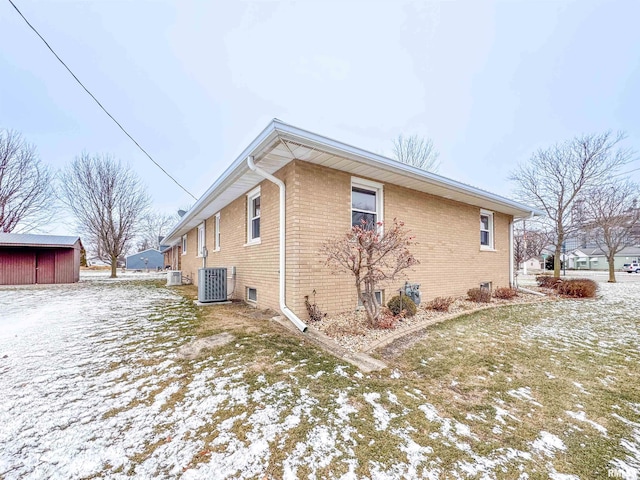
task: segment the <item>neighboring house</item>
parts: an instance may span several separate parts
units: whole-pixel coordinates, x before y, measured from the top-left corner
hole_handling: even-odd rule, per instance
[[[542,214],[536,210],[511,200],[337,141],[273,120],[189,210],[162,242],[173,247],[165,255],[174,259],[179,255],[182,273],[197,282],[201,266],[235,268],[235,277],[229,281],[229,295],[259,307],[280,310],[302,329],[295,317],[308,318],[303,298],[316,292],[315,299],[320,309],[331,314],[356,308],[357,301],[353,278],[350,273],[333,274],[319,252],[323,242],[343,236],[359,218],[383,221],[402,220],[418,243],[410,250],[421,263],[407,272],[407,281],[420,284],[423,300],[445,295],[463,296],[468,289],[482,286],[507,287],[513,280],[512,226],[513,220]],[[405,281],[382,285],[379,296],[385,301],[395,294]]]
[[[164,256],[158,249],[149,249],[130,255],[126,257],[126,270],[144,270],[148,269],[155,270],[164,268]]]
[[[580,249],[575,250],[568,255],[568,263],[567,268],[581,270],[608,270],[608,262],[602,249],[597,248],[588,250]],[[640,261],[640,247],[625,247],[614,256],[614,266],[615,270],[621,270],[624,264]]]
[[[581,270],[579,269],[587,270],[591,269],[589,256],[586,252],[581,249],[576,249],[563,255],[563,258],[566,259],[566,268],[570,269],[574,269]]]
[[[543,266],[542,257],[532,257],[521,264],[521,268],[525,268],[524,267],[526,263],[526,265],[527,270],[542,270]]]
[[[79,237],[46,235],[0,233],[0,285],[44,284],[73,283],[79,281],[80,260],[82,245]]]

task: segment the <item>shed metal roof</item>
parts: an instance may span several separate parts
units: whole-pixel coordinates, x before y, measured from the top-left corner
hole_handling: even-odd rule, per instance
[[[41,235],[33,234],[0,233],[0,246],[23,246],[56,247],[72,247],[81,239],[76,236]]]

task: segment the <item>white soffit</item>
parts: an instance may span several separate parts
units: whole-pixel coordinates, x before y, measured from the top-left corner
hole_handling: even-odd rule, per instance
[[[281,134],[281,144],[285,143],[294,154],[295,158],[334,169],[344,171],[352,175],[372,179],[382,183],[396,185],[467,204],[519,217],[529,216],[532,211],[507,199],[496,199],[495,195],[470,187],[466,188],[461,183],[459,186],[443,185],[437,180],[418,175],[411,172],[398,171],[403,165],[390,159],[387,159],[397,165],[384,165],[372,159],[363,158],[349,158],[345,155],[331,153],[319,148],[301,144],[295,141],[289,140]],[[271,159],[272,152],[266,152],[264,159]],[[282,152],[282,147],[278,147],[275,151]]]
[[[392,184],[467,204],[523,218],[535,213],[538,217],[541,213],[509,199],[427,172],[400,163],[391,159],[356,148],[283,123],[274,119],[199,199],[164,240],[171,244],[176,244],[182,235],[217,213],[223,208],[258,185],[264,179],[247,168],[246,157],[253,154],[256,165],[272,174],[294,159],[300,160],[347,172],[352,175],[372,179],[385,184]]]

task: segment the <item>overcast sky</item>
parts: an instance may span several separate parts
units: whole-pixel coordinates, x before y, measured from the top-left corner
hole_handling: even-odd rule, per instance
[[[583,133],[625,129],[629,136],[624,145],[640,151],[640,1],[472,1],[460,2],[346,1],[250,2],[234,1],[13,1],[84,83],[149,153],[198,198],[273,118],[377,153],[390,154],[391,140],[400,133],[430,136],[440,153],[440,174],[507,196],[512,196],[508,175],[518,162],[526,161],[535,150]],[[169,213],[194,202],[155,167],[87,96],[5,0],[0,0],[0,127],[18,130],[37,147],[42,160],[58,170],[82,151],[109,153],[129,163],[144,179],[157,209]],[[69,233],[70,225],[52,226],[51,233]],[[629,175],[640,182],[640,170]],[[626,169],[640,168],[638,159]]]

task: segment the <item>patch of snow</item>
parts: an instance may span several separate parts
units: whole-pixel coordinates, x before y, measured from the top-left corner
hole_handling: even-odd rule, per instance
[[[347,367],[343,365],[337,365],[334,370],[334,373],[343,377],[347,377],[349,376],[345,370]]]
[[[545,455],[550,457],[554,456],[556,450],[566,451],[566,447],[560,438],[555,435],[545,431],[541,431],[537,439],[532,443],[532,447],[536,450],[539,451]]]
[[[577,387],[581,393],[589,395],[591,395],[591,393],[585,390],[582,384],[574,381],[573,384],[573,385]]]
[[[516,389],[505,392],[512,397],[527,401],[537,406],[542,407],[542,404],[541,404],[535,400],[531,393],[530,387],[523,387]]]
[[[607,429],[594,421],[590,420],[586,418],[586,413],[583,411],[576,412],[566,411],[566,414],[572,418],[587,423],[604,435],[607,436]]]
[[[377,392],[372,392],[370,393],[365,393],[363,396],[368,403],[372,405],[373,409],[373,413],[375,421],[375,426],[376,430],[383,431],[387,429],[389,425],[389,423],[396,415],[389,412],[379,403],[376,401],[380,399],[380,394]]]

